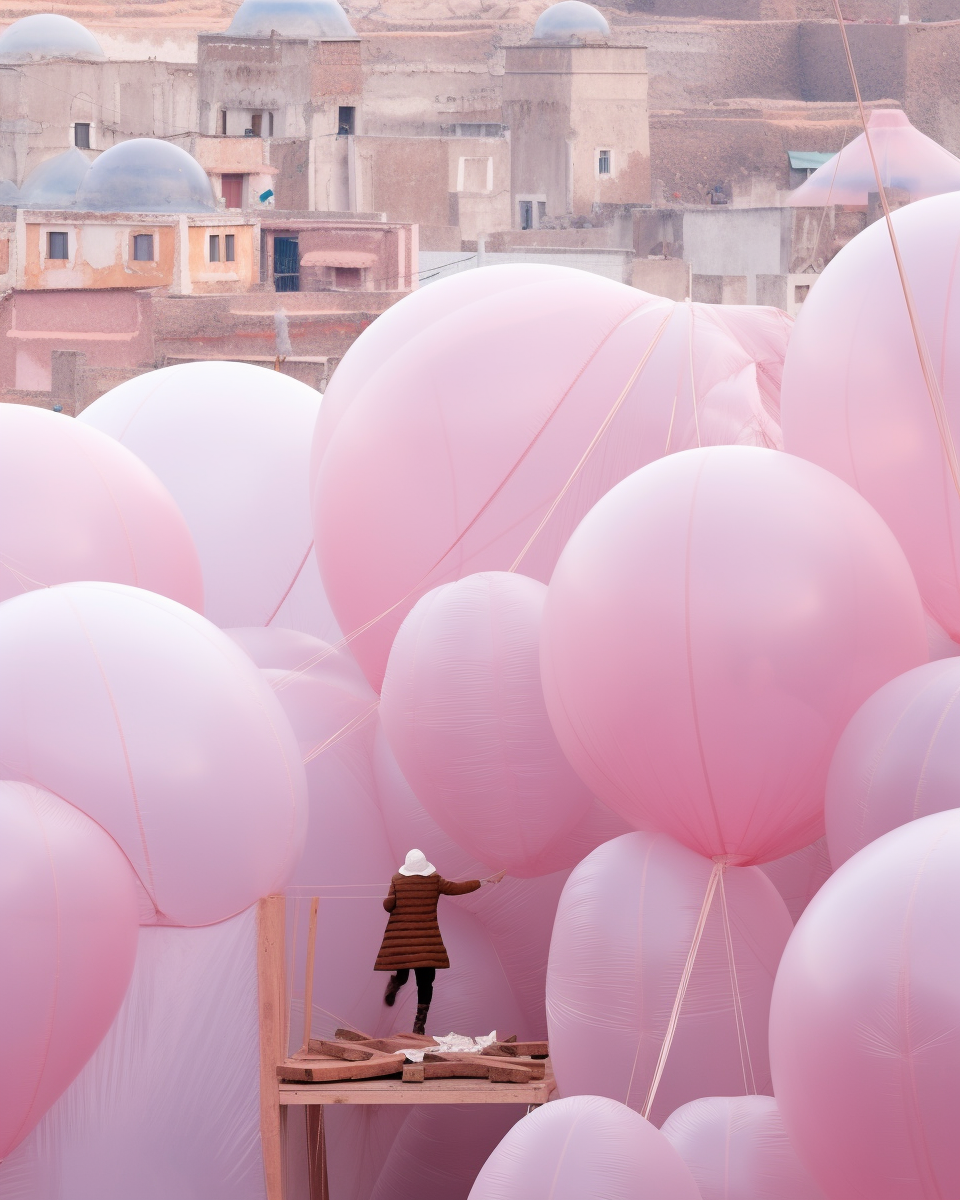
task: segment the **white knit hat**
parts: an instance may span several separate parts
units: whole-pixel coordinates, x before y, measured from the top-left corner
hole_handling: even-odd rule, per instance
[[[436,868],[426,858],[422,851],[418,849],[412,849],[407,855],[403,866],[399,867],[399,873],[408,876],[414,875],[427,876],[435,873]]]

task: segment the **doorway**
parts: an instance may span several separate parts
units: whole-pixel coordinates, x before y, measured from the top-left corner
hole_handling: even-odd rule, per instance
[[[229,209],[242,209],[243,182],[243,174],[223,174],[221,178],[221,189],[225,207]]]
[[[294,292],[299,291],[299,249],[297,237],[281,236],[276,236],[273,243],[274,247],[274,284],[276,292]]]

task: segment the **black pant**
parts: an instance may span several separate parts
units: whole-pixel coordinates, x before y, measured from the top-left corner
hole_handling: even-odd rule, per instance
[[[427,1005],[431,1003],[433,992],[433,986],[436,974],[436,968],[419,968],[414,968],[418,994],[418,1004]],[[401,969],[394,973],[398,990],[408,982],[410,969]]]

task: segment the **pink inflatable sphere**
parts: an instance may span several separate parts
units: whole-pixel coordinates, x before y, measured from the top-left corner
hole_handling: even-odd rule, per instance
[[[518,569],[546,583],[569,535],[592,505],[629,472],[669,452],[718,441],[779,445],[773,388],[786,343],[780,316],[754,310],[776,333],[740,339],[705,306],[678,304],[585,272],[561,268],[497,267],[469,273],[471,282],[445,281],[394,307],[382,332],[377,321],[357,342],[323,402],[331,414],[318,423],[313,459],[312,501],[321,575],[338,621],[372,684],[379,690],[395,631],[420,596],[440,585],[480,571]],[[441,307],[448,288],[452,304]]]
[[[825,836],[812,844],[782,858],[761,864],[760,868],[773,883],[784,900],[792,918],[795,923],[810,901],[833,871]]]
[[[122,1002],[133,971],[138,937],[137,907],[133,871],[115,841],[94,822],[60,798],[25,783],[0,780],[0,1008],[0,1160],[23,1139],[76,1076],[108,1030]]]
[[[733,1097],[711,1097],[695,1100],[681,1107],[669,1117],[662,1127],[663,1136],[677,1150],[694,1177],[702,1200],[826,1200],[825,1196],[798,1157],[787,1136],[775,1100],[770,1096],[750,1095]]]
[[[550,844],[569,832],[588,811],[592,798],[563,755],[547,715],[540,678],[539,642],[546,585],[518,574],[488,571],[439,588],[422,597],[403,623],[392,648],[381,693],[380,720],[403,774],[424,807],[457,843],[477,858],[521,875],[542,873],[538,861]]]
[[[292,627],[334,641],[340,636],[329,610],[316,567],[309,503],[309,454],[321,397],[314,389],[279,372],[243,363],[206,361],[182,364],[143,374],[107,392],[82,412],[77,420],[109,435],[143,460],[172,493],[193,535],[203,568],[207,617],[221,627],[266,626]]]
[[[829,852],[835,868],[882,835],[917,818],[960,806],[960,718],[956,705],[960,694],[960,659],[951,658],[925,664],[889,682],[868,699],[853,717],[839,741],[831,763],[826,792],[826,817]]]
[[[0,605],[0,763],[5,774],[55,791],[102,825],[126,853],[150,902],[165,923],[200,926],[228,918],[286,883],[303,850],[306,820],[305,776],[294,734],[268,683],[242,650],[204,618],[164,597],[116,584],[75,583],[29,593]]]
[[[885,222],[876,222],[855,238],[828,264],[798,319],[783,376],[782,417],[786,450],[820,464],[861,492],[887,522],[908,556],[926,608],[955,641],[960,640],[960,502],[940,439],[931,398],[926,387]],[[896,212],[892,219],[929,353],[937,374],[954,443],[960,439],[960,299],[952,249],[960,237],[960,194],[953,192],[914,203]]]
[[[550,950],[546,995],[551,1055],[560,1095],[606,1095],[639,1111],[644,1107],[707,889],[713,864],[665,835],[634,832],[602,845],[571,872],[558,908]],[[719,893],[714,896],[669,1055],[649,1116],[658,1125],[678,1106],[706,1094],[734,1095],[770,1089],[767,1043],[769,1000],[780,956],[794,926],[772,883],[757,868],[728,868],[724,885],[737,987],[734,991]]]
[[[24,404],[0,404],[0,601],[37,588],[79,580],[102,580],[133,585],[167,596],[202,613],[203,589],[199,558],[190,531],[172,496],[145,463],[111,439],[65,416]]]
[[[577,1095],[540,1106],[512,1128],[484,1164],[469,1195],[469,1200],[676,1200],[700,1200],[696,1184],[680,1156],[656,1128],[627,1107],[603,1096]]]
[[[801,918],[783,956],[774,991],[770,1024],[771,1060],[776,1097],[790,1141],[830,1200],[919,1200],[960,1195],[960,1156],[956,1134],[956,1115],[960,1102],[960,1030],[957,1019],[960,977],[960,809],[920,818],[877,839],[842,865],[826,883]]]
[[[547,707],[561,745],[580,776],[599,798],[636,827],[664,830],[700,854],[742,864],[773,860],[809,844],[823,834],[823,795],[830,754],[857,706],[887,680],[927,659],[922,607],[906,558],[887,527],[857,493],[819,467],[791,456],[757,448],[727,446],[674,454],[639,471],[610,492],[586,517],[564,550],[548,589],[542,633],[542,674]]]

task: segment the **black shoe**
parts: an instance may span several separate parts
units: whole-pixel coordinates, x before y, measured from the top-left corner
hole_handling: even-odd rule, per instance
[[[426,1004],[418,1004],[417,1010],[412,1032],[421,1035],[425,1035],[425,1024],[430,1005]]]
[[[389,979],[384,996],[384,1003],[389,1007],[394,1006],[395,998],[401,986],[397,980],[397,975],[393,974]]]

